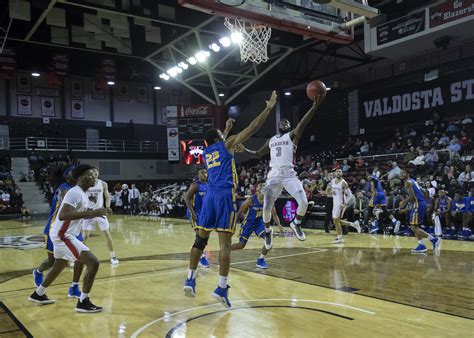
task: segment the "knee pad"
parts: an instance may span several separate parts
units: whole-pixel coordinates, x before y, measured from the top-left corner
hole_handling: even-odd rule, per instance
[[[202,251],[204,251],[204,250],[207,245],[209,238],[209,237],[204,238],[199,236],[200,235],[196,234],[195,243],[194,241],[193,247],[198,249]]]

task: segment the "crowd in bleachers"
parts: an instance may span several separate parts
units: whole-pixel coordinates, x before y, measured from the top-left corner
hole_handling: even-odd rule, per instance
[[[0,156],[0,215],[13,214],[22,214],[22,217],[25,218],[29,217],[29,212],[23,200],[23,196],[21,190],[15,182],[12,175],[11,170],[11,160],[10,156]]]

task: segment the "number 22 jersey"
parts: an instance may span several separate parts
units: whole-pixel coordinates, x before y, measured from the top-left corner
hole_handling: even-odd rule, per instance
[[[204,150],[203,155],[205,161],[205,165],[208,173],[208,185],[212,187],[235,188],[237,183],[237,175],[235,166],[234,157],[228,150],[225,145],[225,142],[221,141],[213,144],[209,146]]]

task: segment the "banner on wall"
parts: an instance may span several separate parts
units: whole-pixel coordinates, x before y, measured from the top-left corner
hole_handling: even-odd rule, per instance
[[[64,77],[68,75],[69,71],[69,56],[68,54],[60,53],[54,53],[52,56],[52,61],[51,65],[53,70],[56,75],[60,77]]]
[[[107,58],[102,60],[102,71],[104,76],[107,81],[110,80],[115,80],[116,72],[116,64],[114,60],[112,59]]]
[[[16,53],[14,49],[10,48],[4,48],[2,53],[0,55],[0,79],[5,79],[10,80],[14,78],[16,70]]]
[[[378,46],[403,38],[420,32],[425,29],[425,11],[421,9],[421,11],[410,14],[378,26],[376,29],[377,37],[377,44]]]
[[[71,78],[71,97],[76,97],[80,98],[84,97],[83,80],[81,79],[75,78]]]
[[[441,111],[460,113],[473,113],[471,108],[474,104],[474,72],[469,73],[460,73],[444,77],[428,82],[416,82],[395,87],[388,87],[378,90],[359,90],[359,122],[362,127],[378,127],[388,124],[426,120],[432,118],[432,112],[436,110]]]
[[[104,99],[105,97],[105,80],[101,79],[96,79],[92,81],[91,90],[91,95],[93,99]]]
[[[147,86],[142,86],[140,85],[136,87],[137,102],[142,103],[148,103],[148,90]]]
[[[215,108],[215,106],[211,104],[200,104],[202,105],[180,106],[179,109],[179,118],[184,118],[205,117],[213,117]]]
[[[18,95],[17,98],[17,111],[18,115],[25,115],[27,116],[32,115],[32,97],[29,95]]]
[[[430,28],[436,27],[444,24],[450,22],[472,15],[474,15],[474,0],[448,0],[438,5],[434,6],[429,9],[429,24]]]
[[[17,79],[16,83],[17,85],[17,91],[20,92],[31,93],[31,75],[27,73],[24,73],[20,72],[18,73],[17,74]]]
[[[71,102],[71,117],[75,119],[82,119],[85,117],[84,114],[84,107],[83,100],[72,99]]]
[[[117,88],[118,94],[118,100],[121,101],[130,101],[130,94],[129,85],[125,84],[119,84]]]
[[[41,100],[41,116],[46,117],[55,117],[55,102],[53,97],[41,97],[40,102]]]
[[[176,106],[165,106],[165,113],[167,121],[167,134],[168,156],[168,161],[179,161],[179,135],[177,119],[177,115],[178,107]]]

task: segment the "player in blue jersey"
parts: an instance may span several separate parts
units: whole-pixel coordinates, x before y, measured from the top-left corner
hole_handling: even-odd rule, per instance
[[[446,229],[447,232],[449,227],[450,223],[450,219],[449,219],[452,202],[451,198],[447,195],[445,190],[442,187],[438,192],[438,196],[435,198],[434,211],[432,218],[435,226],[435,235],[440,235],[443,225]]]
[[[261,181],[257,186],[256,193],[252,196],[247,198],[244,203],[240,207],[237,215],[237,219],[241,219],[242,215],[245,215],[244,219],[241,225],[241,229],[239,237],[239,242],[231,245],[231,250],[239,250],[244,249],[252,233],[265,240],[265,225],[263,221],[263,208],[264,196],[262,192],[265,182]],[[256,267],[267,270],[268,266],[264,258],[271,249],[267,249],[264,244],[259,259],[257,260]],[[274,207],[272,209],[272,216],[275,224],[281,228],[280,221]]]
[[[199,223],[199,217],[202,207],[203,200],[207,190],[207,172],[204,168],[198,171],[198,179],[193,182],[190,186],[187,192],[185,197],[185,201],[187,208],[187,217],[189,220],[193,229],[197,234],[198,230],[197,227]],[[205,256],[204,251],[200,258],[199,263],[200,267],[209,268],[209,263],[206,256]]]
[[[271,97],[266,103],[266,108],[243,130],[236,135],[232,135],[225,140],[221,131],[217,129],[211,129],[206,132],[205,139],[208,145],[203,154],[208,175],[207,188],[199,218],[198,232],[190,254],[190,259],[188,275],[183,288],[186,296],[195,298],[196,276],[196,270],[201,256],[208,242],[210,231],[217,231],[219,238],[219,279],[218,286],[211,295],[229,309],[231,305],[228,296],[228,288],[227,282],[230,266],[231,239],[235,230],[236,220],[236,211],[235,190],[238,179],[233,155],[235,147],[248,140],[255,132],[261,128],[276,103],[277,96],[274,90]]]
[[[393,229],[394,234],[398,233],[400,226],[400,222],[395,218],[393,214],[389,213],[387,209],[387,200],[385,192],[377,176],[373,175],[368,175],[368,181],[370,182],[372,195],[368,208],[369,216],[373,218],[371,229],[368,231],[372,234],[377,233],[380,225],[380,221],[382,221],[382,225],[385,227],[387,219],[390,219]],[[374,214],[374,208],[382,209],[382,218],[380,218],[380,213]]]
[[[470,198],[463,196],[463,190],[457,190],[454,197],[452,201],[451,216],[451,232],[452,238],[463,240],[467,240],[472,234],[469,228],[470,214]],[[460,233],[456,233],[456,228],[462,228],[463,229],[458,232]]]
[[[76,185],[76,180],[72,175],[75,166],[69,166],[65,168],[62,167],[53,173],[52,182],[58,182],[57,187],[55,190],[51,204],[50,211],[43,233],[45,237],[45,246],[47,253],[47,259],[42,262],[33,272],[34,282],[37,287],[42,284],[44,277],[43,272],[50,269],[53,265],[55,261],[53,250],[54,252],[54,247],[49,235],[50,227],[57,216],[59,208],[64,197],[69,190]],[[68,291],[68,297],[75,298],[80,297],[79,281],[83,268],[83,264],[78,262],[74,262],[73,281],[71,286]],[[82,233],[77,238],[78,240],[83,241]]]
[[[427,208],[425,197],[423,192],[416,181],[410,177],[406,170],[401,170],[400,177],[404,183],[404,186],[408,193],[408,197],[400,203],[400,208],[402,209],[410,202],[414,203],[410,215],[410,226],[418,242],[418,246],[410,251],[413,253],[425,253],[427,249],[422,238],[428,238],[431,242],[433,246],[433,250],[436,250],[441,242],[441,238],[431,236],[419,227],[424,220]]]

